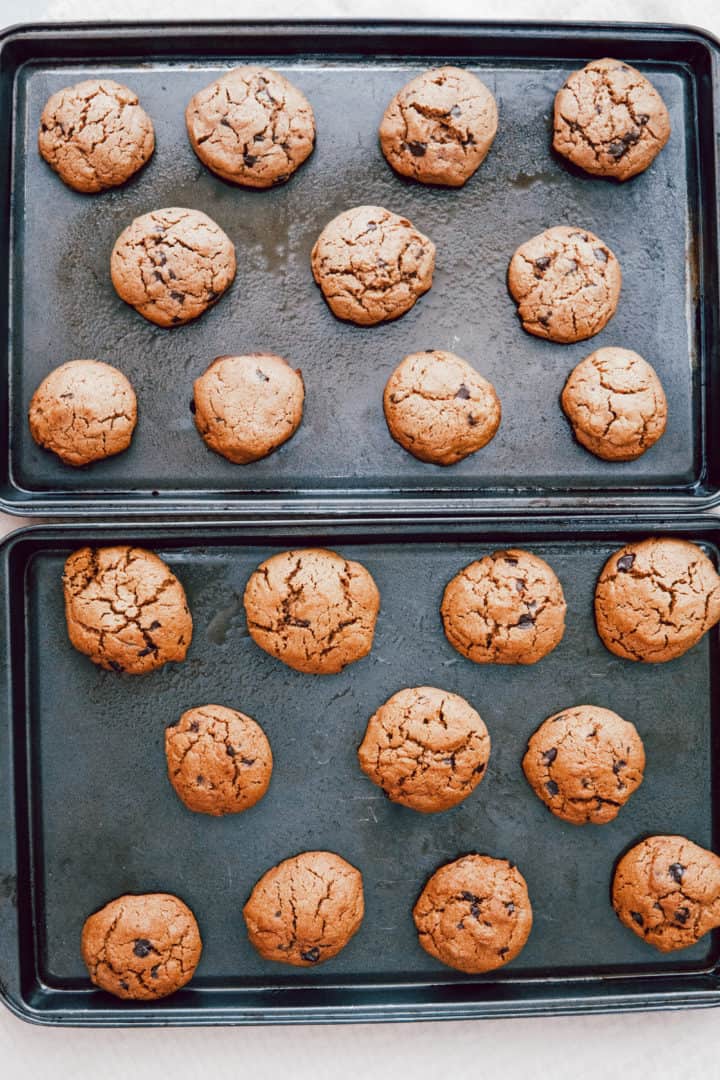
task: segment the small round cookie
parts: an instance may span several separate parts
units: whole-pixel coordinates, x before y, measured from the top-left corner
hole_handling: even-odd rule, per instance
[[[592,705],[580,705],[562,711],[546,719],[531,737],[522,764],[525,775],[535,793],[558,818],[576,825],[606,823],[613,820],[642,782],[645,759],[643,743],[634,725],[610,710]]]
[[[664,433],[667,420],[667,402],[662,385],[653,367],[638,354],[629,349],[606,347],[597,350],[580,362],[569,375],[561,396],[561,403],[578,442],[596,456],[608,461],[630,461],[644,454]]]
[[[447,584],[441,606],[441,615],[446,636],[455,649],[475,663],[534,664],[548,654],[558,645],[564,634],[566,605],[561,585],[552,569],[536,555],[518,548],[495,552],[467,566]]]
[[[84,81],[53,94],[46,103],[41,118],[38,140],[40,154],[67,185],[78,192],[95,193],[123,184],[148,161],[154,150],[154,132],[151,120],[139,104],[137,95],[130,89],[110,79]]]
[[[154,671],[170,661],[183,661],[192,638],[193,624],[183,587],[167,565],[154,553],[137,547],[117,546],[94,549],[86,546],[71,554],[65,564],[63,579],[66,618],[69,637],[74,647],[104,669],[136,675]]]
[[[29,409],[29,424],[32,437],[38,445],[56,454],[65,464],[81,466],[123,452],[130,444],[137,420],[137,401],[133,388],[123,373],[111,365],[95,360],[72,360],[54,369],[40,384],[33,394]]]
[[[304,399],[304,385],[301,372],[292,368],[283,358],[270,354],[259,353],[239,356],[222,356],[216,359],[194,383],[194,410],[196,427],[209,448],[234,463],[247,464],[267,456],[289,439],[296,431],[302,419]]]
[[[694,945],[708,932],[720,926],[720,857],[681,836],[659,835],[649,837],[627,851],[617,864],[612,882],[612,902],[614,910],[623,924],[661,952],[673,951]]]
[[[720,619],[720,578],[712,562],[697,545],[685,540],[669,538],[650,538],[640,542],[630,543],[613,554],[606,563],[599,577],[595,593],[595,615],[597,630],[605,646],[614,654],[625,659],[653,663],[666,662],[681,656],[696,644]]]
[[[382,151],[389,164],[399,173],[424,183],[455,187],[461,187],[483,162],[497,134],[498,114],[495,98],[483,82],[469,71],[454,66],[445,66],[424,72],[410,81],[394,96],[383,117],[379,130]]]
[[[165,730],[165,748],[169,780],[181,800],[190,810],[215,816],[241,812],[253,806],[264,796],[270,783],[273,761],[269,742],[261,727],[251,718],[239,712],[219,705],[210,704],[187,710],[174,725]]]
[[[333,313],[339,318],[365,327],[397,318],[411,309],[419,297],[431,288],[435,259],[435,245],[405,218],[378,206],[359,206],[339,214],[322,231],[312,250],[311,259],[313,275]]]
[[[573,343],[593,336],[602,330],[616,311],[620,293],[622,278],[619,262],[613,253],[598,237],[586,230],[556,225],[521,245],[511,259],[508,275],[509,289],[518,306],[518,315],[525,330],[531,334],[559,343]]]
[[[466,799],[483,779],[490,754],[490,737],[480,716],[465,699],[453,693],[432,687],[422,686],[402,690],[395,694],[371,717],[358,752],[360,766],[367,776],[384,791],[390,800],[425,814],[449,809]]]
[[[312,108],[302,92],[278,72],[260,66],[246,65],[232,69],[195,95],[188,104],[185,116],[190,142],[198,158],[212,171],[227,181],[255,189],[265,189],[287,180],[312,152],[315,138],[315,124]]]
[[[668,111],[658,91],[637,69],[623,62],[607,58],[592,61],[583,68],[571,74],[555,97],[553,147],[561,155],[590,174],[624,181],[644,171],[667,143],[671,129]]]
[[[256,884],[243,910],[250,942],[263,958],[301,967],[312,967],[337,955],[348,943],[360,927],[364,914],[364,901],[362,875],[358,870],[338,855],[325,851],[308,851],[283,861],[264,874]]]
[[[244,604],[250,636],[260,648],[297,671],[313,674],[336,674],[349,664],[361,659],[370,652],[380,601],[378,589],[370,573],[359,563],[347,560],[335,552],[322,549],[305,549],[279,553],[264,561],[250,576],[244,594]]]
[[[430,877],[414,907],[413,914],[420,945],[432,956],[448,966],[469,974],[477,974],[492,971],[512,961],[522,950],[532,929],[532,909],[525,880],[519,870],[509,861],[476,854],[471,854],[443,866]]]
[[[390,434],[404,448],[420,460],[440,465],[451,465],[482,448],[495,436],[501,420],[500,401],[492,384],[481,376],[469,363],[452,353],[440,349],[407,355],[390,377],[384,390],[384,411]]]
[[[168,996],[186,985],[192,977],[201,957],[202,943],[196,919],[186,904],[174,895],[162,893],[124,895],[112,901],[85,921],[81,938],[81,953],[93,984],[121,999],[152,1000]]]
[[[218,300],[234,280],[236,270],[235,247],[218,225],[201,211],[175,207],[156,210],[135,219],[118,237],[111,254],[111,272],[112,282],[118,295],[148,320],[161,327],[169,327],[185,323],[198,317]]]

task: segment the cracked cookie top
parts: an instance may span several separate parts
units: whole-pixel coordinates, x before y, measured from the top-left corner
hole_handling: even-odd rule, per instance
[[[450,65],[424,72],[410,81],[392,99],[383,117],[379,130],[382,151],[390,165],[399,173],[425,183],[456,187],[462,186],[477,169],[486,157],[497,131],[498,116],[495,98],[483,82],[469,71]]]
[[[583,68],[571,74],[555,97],[553,146],[556,151],[588,173],[624,181],[645,170],[668,141],[671,129],[668,111],[659,93],[646,77],[630,65],[613,59],[606,58],[592,61]]]
[[[490,754],[490,737],[480,716],[465,699],[449,691],[424,686],[402,690],[392,696],[371,718],[358,753],[360,766],[366,774],[392,801],[425,813],[445,810],[463,801],[483,779]]]
[[[645,759],[643,743],[634,725],[610,710],[590,705],[581,705],[566,709],[548,718],[531,737],[522,763],[526,778],[536,794],[558,818],[576,825],[603,824],[612,820],[642,782]]]
[[[421,295],[431,288],[435,257],[435,245],[406,219],[378,206],[359,206],[341,213],[324,228],[313,248],[311,258],[313,275],[333,313],[339,318],[366,326],[397,318],[409,310]]]
[[[413,915],[420,945],[431,955],[446,965],[469,974],[474,974],[492,971],[510,962],[520,953],[528,938],[532,925],[532,909],[525,880],[519,870],[509,861],[476,854],[471,854],[443,866],[430,877],[415,905]]]
[[[41,155],[68,186],[79,192],[94,193],[123,184],[148,161],[154,150],[154,132],[151,120],[139,104],[137,95],[130,89],[110,79],[84,81],[61,90],[50,97],[43,110],[39,131],[38,144]]]
[[[202,943],[196,919],[186,904],[174,895],[161,893],[125,895],[112,901],[85,921],[81,939],[81,953],[93,984],[122,999],[149,1000],[166,997],[190,982],[201,957]]]
[[[249,633],[260,648],[298,671],[314,674],[333,674],[368,654],[372,645],[380,598],[375,582],[365,567],[334,552],[322,549],[306,549],[280,553],[264,561],[251,575],[243,595]]]
[[[606,346],[593,352],[576,366],[568,378],[561,396],[562,407],[572,426],[576,439],[593,454],[607,461],[629,461],[645,453],[664,433],[667,420],[667,402],[661,382],[652,366],[633,350]]]
[[[693,945],[706,933],[720,926],[720,857],[681,836],[659,835],[650,837],[633,847],[619,860],[615,870],[612,886],[612,904],[622,924],[659,950],[667,953]]]
[[[71,554],[64,565],[63,584],[68,635],[74,647],[105,669],[132,674],[142,674],[158,669],[169,661],[184,660],[192,638],[192,622],[183,587],[167,565],[154,553],[136,547],[118,546],[95,549],[84,547]]]
[[[302,967],[310,967],[334,957],[343,949],[360,927],[364,914],[363,882],[361,872],[336,854],[324,851],[309,851],[283,861],[264,874],[256,884],[243,910],[250,941],[263,958]]]
[[[148,320],[162,327],[171,327],[195,319],[216,302],[235,278],[236,264],[234,245],[220,227],[205,214],[196,210],[172,207],[153,211],[135,219],[118,237],[111,254],[111,278],[118,295]]]
[[[263,458],[285,442],[295,433],[302,419],[304,399],[304,386],[301,374],[279,356],[260,354],[218,357],[194,383],[194,406],[196,426],[209,448],[235,463],[244,464]]]
[[[599,577],[595,593],[595,616],[598,633],[606,647],[616,655],[625,659],[653,663],[665,662],[681,656],[701,639],[720,619],[720,578],[712,562],[696,544],[675,538],[650,538],[643,541],[626,545],[608,559]]]
[[[549,229],[521,245],[511,259],[508,274],[509,289],[518,306],[518,315],[526,332],[560,343],[570,343],[586,339],[601,331],[616,311],[622,280],[620,266],[613,252],[597,237],[589,231],[565,226],[557,226]]]
[[[29,409],[29,425],[32,436],[36,443],[57,455],[67,465],[82,466],[124,451],[130,444],[137,420],[137,403],[133,388],[122,372],[108,364],[95,360],[72,360],[54,369],[40,384],[33,394]]]
[[[192,147],[203,164],[227,181],[254,188],[264,189],[287,180],[312,152],[315,138],[315,124],[312,108],[302,92],[278,72],[263,67],[248,65],[232,69],[193,97],[186,108],[186,124]]]
[[[543,658],[557,646],[564,634],[566,605],[561,585],[552,569],[536,555],[519,549],[509,549],[495,552],[467,566],[448,583],[440,608],[446,636],[455,649],[475,663],[532,664]]]

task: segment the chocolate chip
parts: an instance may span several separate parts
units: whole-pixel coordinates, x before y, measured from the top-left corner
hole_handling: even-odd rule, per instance
[[[674,863],[668,867],[669,874],[677,884],[682,882],[684,872],[686,868],[685,866],[679,863]]]
[[[468,136],[463,140],[461,140],[461,145],[464,147],[471,146],[475,145],[475,140],[472,134],[468,134]]]
[[[144,657],[154,652],[157,652],[158,650],[156,646],[148,646],[138,652],[138,657]]]
[[[542,272],[546,270],[550,265],[551,263],[551,258],[547,256],[542,256],[534,260],[534,266]]]
[[[557,757],[557,750],[555,747],[551,747],[551,748],[544,752],[542,756],[545,763],[548,764],[552,763]]]
[[[159,965],[156,965],[151,968],[151,976],[154,980],[159,978]]]
[[[484,771],[486,766],[485,763],[480,763],[480,764],[476,766],[474,770],[473,769],[474,774],[480,774]]]
[[[451,115],[455,117],[462,115],[462,111],[459,105],[454,105],[450,111]]]
[[[519,627],[525,627],[529,626],[534,625],[534,618],[529,614],[522,614],[519,619],[516,625]]]
[[[548,327],[552,313],[552,311],[545,313],[538,316],[538,320],[540,324],[546,327]]]
[[[674,914],[674,919],[682,924],[686,923],[690,915],[690,912],[688,908],[678,908]]]
[[[160,628],[161,624],[158,620],[154,620],[151,624],[149,628],[150,631],[152,631]]]
[[[476,920],[480,920],[480,915],[481,913],[480,908],[477,903],[473,903],[470,908],[471,914]]]
[[[127,991],[129,990],[129,986],[127,982],[126,981],[121,979],[120,981],[120,985],[123,990]]]
[[[159,261],[160,265],[166,265],[167,261],[167,257],[162,251],[159,255]]]
[[[256,759],[252,759],[244,757],[241,760],[242,764],[246,766],[251,766],[255,763]]]
[[[460,898],[470,903],[479,903],[479,897],[472,893],[468,891],[463,891]]]
[[[253,167],[257,161],[257,157],[244,152],[243,157],[244,164],[249,168]]]
[[[141,939],[136,939],[133,951],[135,956],[141,958],[147,957],[152,950],[151,942],[147,939]]]
[[[160,271],[156,270],[154,272],[154,276],[156,280],[163,282],[164,280],[163,276]]]
[[[502,957],[506,956],[509,952],[509,947],[503,947],[498,950],[498,954],[501,958]]]
[[[636,556],[633,554],[627,554],[622,556],[617,560],[616,567],[619,572],[626,572],[630,571],[635,561]]]
[[[227,756],[233,758],[236,756],[236,752],[234,748],[230,745],[226,745],[226,752]]]
[[[311,623],[309,620],[296,618],[294,619],[288,619],[286,625],[299,628],[306,628],[310,627]]]
[[[171,290],[170,297],[175,300],[179,303],[184,303],[185,298],[185,294],[175,290]]]
[[[196,780],[197,785],[203,785],[205,781],[203,775],[197,775]]]
[[[199,730],[199,723],[197,720],[193,720],[190,726],[190,730],[193,732],[198,732]]]
[[[317,962],[320,957],[320,949],[317,947],[312,947],[312,948],[301,954],[302,959],[308,962],[313,963]]]
[[[510,565],[516,566],[519,562],[518,558],[505,554],[503,557],[504,561]]]
[[[556,782],[550,779],[545,785],[546,789],[551,796],[557,795],[559,791],[559,788]]]
[[[108,661],[109,666],[116,672],[124,672],[124,667],[120,663],[112,659]]]
[[[467,417],[469,426],[473,427],[477,425],[479,421],[471,412]]]
[[[639,913],[631,910],[630,914],[632,919],[640,926],[644,926],[644,921],[643,916]]]
[[[627,762],[624,760],[619,760],[613,764],[613,772],[615,775],[619,775],[620,770],[627,766]]]
[[[253,141],[257,143],[265,141],[264,140],[264,135],[261,133],[257,133],[254,137]]]
[[[515,910],[515,906],[513,902],[507,902],[506,901],[505,906],[509,914],[513,914]]]
[[[461,384],[460,388],[458,390],[455,395],[455,399],[461,399],[465,400],[469,399],[471,395],[469,390],[465,384]]]
[[[605,249],[601,248],[597,248],[593,251],[596,260],[607,264],[608,258],[608,253]]]
[[[646,114],[639,114],[637,117],[637,122],[642,126],[646,125],[649,121],[650,117]]]
[[[407,146],[413,157],[421,157],[425,155],[427,148],[426,144],[422,142],[417,141],[413,142],[409,142]]]
[[[196,405],[193,397],[190,402],[190,410],[192,414],[196,414]]]
[[[221,126],[231,127],[231,123],[226,119],[228,118],[222,117],[220,121]]]

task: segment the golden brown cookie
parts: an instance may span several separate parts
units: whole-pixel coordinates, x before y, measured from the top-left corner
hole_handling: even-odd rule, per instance
[[[364,914],[362,873],[338,855],[324,851],[308,851],[283,861],[264,874],[256,884],[243,910],[250,941],[263,958],[302,967],[311,967],[334,957],[345,947],[360,927]]]
[[[577,342],[593,336],[602,330],[616,311],[620,293],[622,278],[619,262],[611,250],[590,231],[561,226],[549,229],[521,245],[511,259],[508,275],[509,289],[518,306],[518,315],[525,330],[533,335],[561,343]]]
[[[445,66],[424,72],[407,83],[392,99],[382,119],[379,134],[382,151],[390,165],[399,173],[425,183],[456,187],[462,186],[484,161],[497,132],[498,114],[495,99],[483,82],[469,71],[458,67]]]
[[[169,780],[182,802],[191,810],[216,816],[241,812],[256,804],[266,793],[272,773],[273,761],[269,742],[261,727],[251,718],[239,712],[219,705],[210,704],[187,710],[174,725],[165,730],[165,748]]]
[[[597,456],[607,461],[629,461],[645,453],[664,433],[667,420],[667,403],[661,382],[652,366],[632,350],[614,347],[606,347],[597,350],[580,362],[569,375],[561,396],[562,407],[572,426],[576,438],[584,447]]]
[[[111,254],[111,278],[118,295],[148,320],[163,328],[185,323],[200,316],[222,296],[235,277],[236,265],[234,245],[218,225],[201,211],[172,207],[153,211],[135,219],[118,237]]]
[[[658,950],[667,952],[691,946],[707,933],[720,925],[720,857],[681,836],[660,835],[647,838],[629,850],[617,863],[612,884],[612,902],[616,913],[623,924]]]
[[[579,705],[548,717],[531,737],[522,763],[526,778],[536,794],[558,818],[576,825],[605,823],[613,820],[642,782],[645,759],[643,743],[634,725],[610,710],[592,705]]]
[[[483,779],[490,754],[490,737],[480,716],[465,699],[453,693],[432,687],[422,686],[402,690],[392,696],[370,719],[358,756],[361,769],[392,801],[425,813],[441,811],[451,808],[467,798]]]
[[[95,985],[119,998],[138,1000],[152,1000],[168,996],[187,984],[192,977],[201,957],[202,943],[196,919],[185,903],[171,894],[151,893],[138,895],[124,895],[112,901],[87,919],[82,929],[81,948],[83,960]]]
[[[194,383],[194,409],[196,427],[209,448],[234,463],[246,464],[265,457],[289,439],[296,431],[302,419],[304,399],[304,384],[300,371],[292,368],[283,358],[270,354],[259,353],[239,356],[220,356]]]
[[[441,614],[446,635],[452,646],[469,659],[477,663],[532,664],[543,658],[557,646],[564,634],[566,606],[561,585],[551,568],[537,555],[518,549],[496,551],[465,567],[446,587],[441,606]]]
[[[668,141],[671,129],[668,111],[659,93],[646,77],[630,65],[613,59],[606,58],[593,61],[571,74],[555,97],[553,146],[556,151],[588,173],[624,181],[645,170]]]
[[[471,854],[443,866],[430,877],[415,905],[413,915],[420,944],[430,955],[447,965],[470,975],[492,971],[512,961],[522,950],[532,929],[532,909],[525,880],[519,870],[510,861]]]
[[[137,420],[137,403],[133,388],[122,372],[108,364],[95,360],[72,360],[54,369],[40,384],[33,395],[29,409],[29,425],[32,436],[36,443],[57,455],[65,464],[81,466],[123,452],[130,444]]]
[[[86,546],[74,552],[66,561],[63,579],[66,618],[69,637],[74,647],[105,669],[132,674],[143,674],[158,669],[169,661],[184,660],[192,638],[192,620],[183,587],[167,565],[154,553],[136,547],[116,546],[94,549]]]
[[[288,179],[312,152],[315,138],[315,126],[312,108],[302,92],[278,72],[261,66],[247,65],[232,69],[195,95],[186,108],[186,123],[191,145],[203,164],[227,181],[257,189],[268,188]]]
[[[384,391],[384,411],[390,434],[405,449],[421,460],[440,465],[452,465],[485,446],[495,435],[501,421],[501,405],[493,385],[485,379],[466,361],[452,353],[440,349],[407,355],[389,378]]]
[[[284,551],[267,559],[252,574],[245,589],[244,603],[249,633],[259,647],[296,670],[313,674],[334,674],[368,654],[371,648],[380,601],[379,592],[371,575],[362,564],[347,560],[335,552],[322,549]]]
[[[154,150],[154,132],[151,120],[139,104],[138,97],[132,90],[110,79],[84,81],[53,94],[45,105],[41,118],[38,141],[39,151],[51,167],[70,188],[83,193],[95,193],[123,184],[148,161]]]
[[[697,545],[685,540],[669,538],[651,538],[626,545],[608,559],[599,577],[595,593],[595,616],[598,633],[606,647],[616,655],[625,659],[653,663],[665,662],[681,656],[698,642],[720,619],[720,578],[712,562]]]
[[[397,318],[412,308],[418,298],[431,288],[435,258],[435,245],[405,218],[378,206],[359,206],[339,214],[322,231],[312,250],[311,259],[313,275],[333,313],[339,318],[365,326]]]

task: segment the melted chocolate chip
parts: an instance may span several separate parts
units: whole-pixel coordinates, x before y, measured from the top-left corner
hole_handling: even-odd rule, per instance
[[[525,627],[529,626],[534,625],[534,618],[529,614],[522,614],[519,619],[516,625],[519,627]]]
[[[302,959],[308,962],[313,963],[317,962],[320,957],[320,949],[317,947],[313,947],[306,951],[301,954]]]
[[[423,157],[426,153],[427,147],[425,143],[417,141],[407,143],[407,145],[413,157]]]
[[[134,946],[133,952],[136,957],[143,958],[147,957],[152,950],[151,942],[147,939],[136,939]]]
[[[461,399],[465,400],[469,399],[471,395],[469,390],[465,384],[461,384],[460,388],[458,390],[455,395],[455,399]]]
[[[545,785],[546,789],[551,796],[557,795],[559,791],[559,788],[556,782],[552,780],[548,780]]]
[[[679,863],[674,863],[668,867],[668,872],[672,879],[677,883],[681,883],[682,881],[684,872],[686,868],[685,866]]]
[[[622,556],[617,560],[616,567],[619,572],[626,572],[630,571],[635,561],[636,556],[633,554],[627,554]]]
[[[644,926],[644,921],[643,916],[639,913],[631,910],[630,914],[632,919],[640,926]]]
[[[555,760],[557,756],[557,750],[555,747],[551,747],[551,748],[544,752],[542,756],[544,763],[549,764]]]

